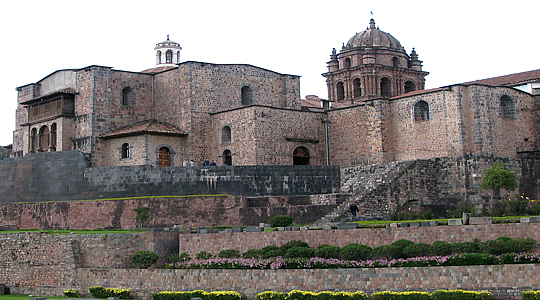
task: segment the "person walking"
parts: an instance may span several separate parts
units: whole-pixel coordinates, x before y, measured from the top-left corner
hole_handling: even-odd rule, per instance
[[[352,221],[356,221],[356,217],[358,212],[359,212],[358,206],[358,202],[354,202],[349,205],[349,210],[352,215],[350,220]]]

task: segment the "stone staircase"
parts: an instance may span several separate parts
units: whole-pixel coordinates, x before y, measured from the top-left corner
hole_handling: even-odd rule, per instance
[[[402,161],[379,164],[367,165],[345,168],[341,169],[341,194],[349,194],[349,199],[340,204],[330,213],[326,215],[316,222],[316,225],[329,224],[333,224],[350,221],[349,203],[357,201],[359,204],[359,208],[360,212],[358,217],[371,218],[381,218],[389,213],[394,207],[388,200],[383,198],[392,193],[391,188],[391,184],[399,179],[415,161]]]

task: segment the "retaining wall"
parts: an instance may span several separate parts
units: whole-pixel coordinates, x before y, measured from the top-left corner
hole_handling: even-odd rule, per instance
[[[90,167],[83,153],[76,151],[30,153],[22,157],[0,160],[0,203],[22,202],[61,201],[112,198],[121,198],[142,196],[193,195],[207,195],[224,194],[250,196],[307,195],[335,193],[339,191],[340,181],[340,171],[338,166],[255,166],[173,167],[160,168],[147,165],[119,167]]]

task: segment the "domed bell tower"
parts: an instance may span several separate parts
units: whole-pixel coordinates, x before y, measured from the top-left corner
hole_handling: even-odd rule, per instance
[[[181,48],[179,43],[174,42],[169,40],[169,35],[167,35],[167,40],[163,42],[156,44],[155,51],[156,49],[156,66],[160,66],[175,65],[180,63],[180,52]]]
[[[354,103],[379,98],[389,98],[407,93],[416,90],[424,89],[425,83],[425,76],[430,73],[422,71],[422,61],[418,60],[418,55],[413,47],[412,53],[408,55],[398,40],[390,34],[380,30],[376,27],[374,19],[370,19],[369,27],[365,30],[356,34],[344,45],[339,53],[334,48],[328,65],[328,72],[323,74],[327,81],[329,100],[334,101],[347,101]]]

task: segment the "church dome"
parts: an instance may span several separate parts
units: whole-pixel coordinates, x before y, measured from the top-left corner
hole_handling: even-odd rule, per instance
[[[405,51],[399,41],[390,34],[380,30],[376,27],[374,19],[371,19],[369,28],[362,32],[358,33],[349,40],[346,45],[345,50],[349,50],[360,47],[362,48],[367,47],[379,48],[384,48],[405,52]]]

